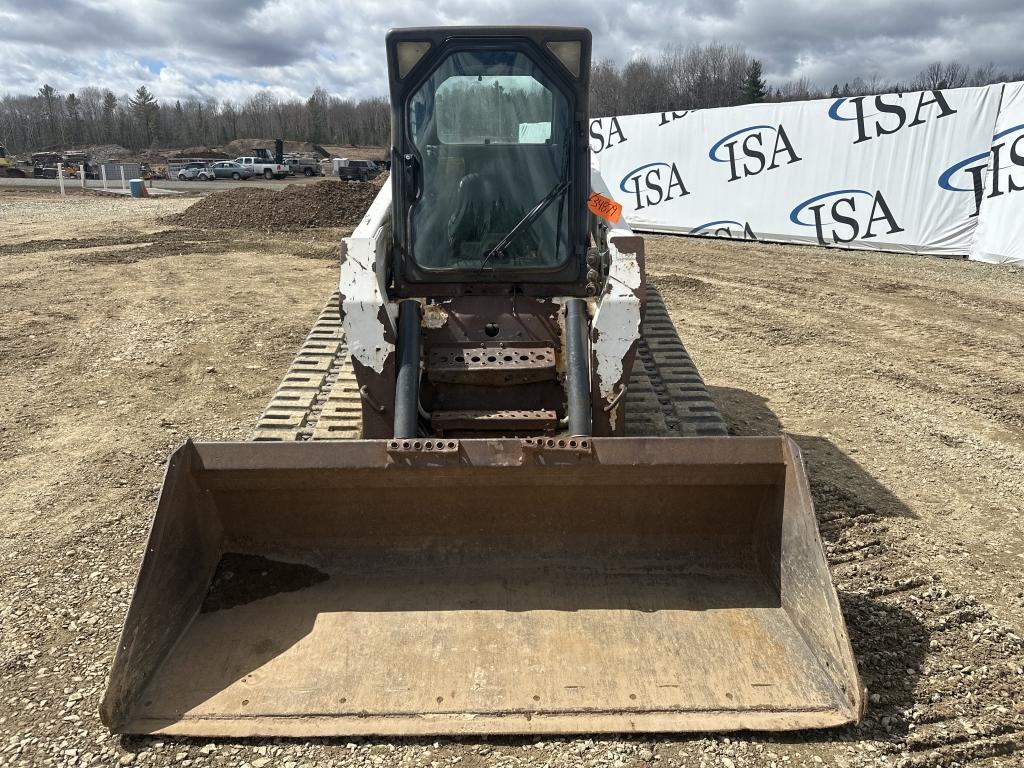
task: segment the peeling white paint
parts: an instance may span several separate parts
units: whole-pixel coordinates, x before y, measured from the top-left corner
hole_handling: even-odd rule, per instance
[[[341,311],[346,342],[353,358],[380,374],[387,360],[394,352],[395,346],[386,340],[387,332],[393,337],[398,305],[388,301],[384,279],[386,272],[384,261],[388,256],[388,245],[385,231],[391,208],[391,187],[387,184],[383,186],[361,222],[350,237],[343,239],[339,287],[342,298]],[[382,315],[391,327],[382,324]]]
[[[640,337],[641,329],[641,303],[638,295],[641,287],[641,274],[637,254],[619,252],[610,236],[609,245],[611,260],[607,293],[603,296],[592,324],[592,339],[599,393],[609,403],[617,393],[617,386],[623,378],[623,360]]]
[[[599,394],[607,403],[612,401],[618,393],[618,384],[628,378],[628,372],[623,371],[623,360],[641,336],[641,303],[642,277],[638,254],[619,251],[615,241],[619,237],[633,237],[633,233],[623,219],[607,233],[610,261],[607,292],[602,296],[592,324],[592,344]],[[592,190],[614,199],[601,175],[597,158],[592,155],[591,178]],[[616,423],[617,410],[621,407],[621,401],[612,411],[612,425]]]

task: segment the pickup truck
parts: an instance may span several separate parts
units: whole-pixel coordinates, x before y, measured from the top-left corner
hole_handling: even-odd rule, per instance
[[[234,162],[246,168],[251,168],[254,176],[262,176],[267,179],[285,179],[288,175],[288,166],[272,162],[268,162],[258,157],[253,156],[237,157]]]
[[[304,175],[308,177],[325,175],[316,160],[309,158],[285,158],[284,163],[288,167],[290,175]]]
[[[367,160],[351,160],[343,159],[337,162],[337,169],[338,177],[343,180],[350,180],[367,181],[374,178],[380,174],[381,170],[373,161]]]

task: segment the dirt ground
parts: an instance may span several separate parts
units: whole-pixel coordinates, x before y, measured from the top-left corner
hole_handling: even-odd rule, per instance
[[[734,434],[791,433],[804,449],[824,541],[871,705],[863,725],[827,733],[656,738],[641,736],[550,739],[231,741],[111,737],[98,720],[97,708],[143,547],[166,455],[185,438],[245,439],[336,281],[335,245],[343,229],[282,234],[187,230],[163,223],[194,199],[135,200],[0,193],[0,383],[0,766],[168,765],[195,766],[606,766],[1015,766],[1024,764],[1024,281],[1024,271],[933,258],[664,237],[648,239],[648,268]]]

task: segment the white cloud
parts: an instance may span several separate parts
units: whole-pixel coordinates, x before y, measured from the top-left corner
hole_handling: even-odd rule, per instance
[[[90,84],[126,94],[144,83],[163,101],[195,97],[242,100],[266,87],[279,96],[306,97],[317,85],[346,98],[386,94],[383,40],[389,27],[447,24],[537,24],[589,26],[593,31],[595,59],[612,58],[620,63],[637,54],[656,53],[667,46],[714,40],[741,44],[764,61],[766,76],[775,81],[804,76],[823,86],[877,73],[888,79],[908,79],[931,60],[956,58],[972,65],[993,63],[1000,68],[1024,68],[1018,42],[1024,29],[1018,0],[989,0],[966,5],[960,0],[862,0],[854,5],[844,0],[621,0],[454,0],[443,3],[415,0],[393,4],[366,0],[65,0],[0,0],[0,93],[33,93],[46,81],[65,93]]]

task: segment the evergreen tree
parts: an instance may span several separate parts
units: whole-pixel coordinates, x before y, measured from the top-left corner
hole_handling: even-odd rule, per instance
[[[117,106],[117,98],[110,90],[106,90],[103,95],[102,108],[102,116],[103,136],[105,141],[113,143],[117,140],[115,126]]]
[[[327,140],[327,115],[329,100],[329,94],[321,87],[317,87],[307,101],[306,106],[308,120],[309,132],[313,142],[319,143]]]
[[[59,143],[61,139],[58,123],[58,108],[59,97],[55,89],[47,83],[38,90],[38,96],[42,101],[42,114],[46,129],[45,142],[49,145]]]
[[[143,141],[143,146],[151,146],[156,139],[158,126],[159,105],[152,93],[143,85],[138,88],[134,97],[129,100],[129,108],[139,128]]]
[[[82,121],[79,101],[75,93],[70,93],[65,100],[65,108],[67,117],[69,132],[68,139],[73,144],[79,144],[82,140]]]
[[[837,83],[833,85],[831,92],[831,98],[839,98],[841,94],[840,89]]]
[[[187,124],[183,107],[180,100],[176,100],[173,110],[173,115],[172,122],[175,140],[177,141],[178,145],[184,147],[190,143],[190,135]]]
[[[757,103],[763,101],[767,93],[765,88],[766,84],[762,77],[762,66],[760,61],[756,59],[751,59],[743,84],[743,95],[746,103]]]

